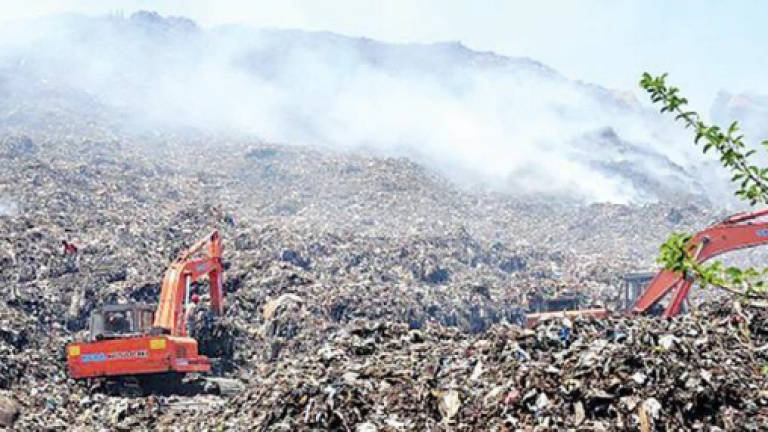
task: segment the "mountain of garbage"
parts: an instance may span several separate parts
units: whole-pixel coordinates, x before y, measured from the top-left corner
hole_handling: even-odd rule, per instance
[[[141,139],[92,125],[84,136],[74,120],[70,129],[59,128],[59,134],[5,135],[0,142],[0,194],[13,202],[16,211],[0,215],[0,275],[2,295],[0,302],[0,423],[22,430],[67,429],[178,429],[183,424],[195,429],[264,430],[328,429],[377,430],[561,428],[634,429],[646,424],[662,430],[706,425],[764,427],[763,316],[752,311],[704,308],[673,321],[616,316],[608,321],[575,321],[567,339],[561,336],[562,322],[547,322],[532,330],[521,330],[514,316],[533,294],[581,293],[589,304],[612,304],[622,272],[652,269],[658,243],[672,230],[689,230],[725,216],[696,202],[637,206],[610,204],[580,205],[524,200],[491,192],[467,192],[411,161],[206,136],[158,135]],[[96,385],[68,379],[62,356],[64,343],[85,337],[89,313],[102,304],[157,301],[163,271],[181,248],[214,227],[223,232],[228,312],[221,330],[236,341],[227,376],[242,381],[246,390],[234,396],[151,395],[127,397],[105,393]],[[76,268],[69,266],[60,241],[77,243],[81,255]]]
[[[587,203],[544,193],[501,193],[496,189],[468,188],[435,167],[369,147],[331,148],[320,138],[311,146],[282,144],[242,132],[140,120],[132,102],[142,101],[148,115],[161,108],[134,86],[144,79],[177,79],[159,73],[180,59],[162,55],[164,45],[205,38],[208,33],[189,21],[141,14],[128,18],[70,18],[52,23],[64,40],[109,45],[114,28],[149,37],[121,54],[157,57],[154,70],[109,75],[113,92],[90,92],[73,78],[83,70],[62,68],[41,77],[32,51],[0,66],[0,310],[0,427],[18,430],[340,430],[359,431],[438,430],[765,430],[768,426],[766,314],[698,290],[688,314],[670,320],[614,314],[606,319],[546,320],[533,329],[522,329],[518,317],[534,297],[577,293],[583,306],[616,304],[621,274],[654,269],[658,245],[672,231],[694,231],[728,215],[697,194],[678,194],[677,184],[697,190],[685,167],[646,146],[626,141],[611,126],[583,132],[568,151],[591,170],[622,179],[660,200],[641,204]],[[220,373],[244,385],[239,394],[112,394],[96,382],[70,380],[66,372],[64,344],[85,338],[90,314],[101,305],[157,301],[164,271],[181,249],[216,227],[223,238],[227,313],[209,336],[233,341]],[[392,58],[413,52],[408,73],[427,74],[436,49],[452,62],[459,53],[478,69],[519,68],[548,80],[570,83],[536,62],[475,53],[457,45],[402,47],[357,40],[368,52],[366,67],[389,64]],[[268,31],[261,36],[275,39],[237,67],[258,69],[270,79],[266,65],[290,61],[288,39],[318,50],[349,49],[352,40],[334,35]],[[446,77],[460,94],[464,64]],[[77,244],[78,260],[70,261],[61,242]],[[67,20],[82,21],[90,36],[84,39]],[[592,88],[590,98],[614,100],[610,92]],[[216,31],[227,37],[249,30],[230,28]],[[662,167],[663,175],[643,169],[639,165]],[[297,128],[306,125],[301,116],[292,116]],[[615,158],[596,157],[602,147]],[[632,163],[620,160],[626,154],[639,156]]]

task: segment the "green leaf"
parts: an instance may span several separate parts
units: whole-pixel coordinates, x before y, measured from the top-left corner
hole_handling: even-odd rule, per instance
[[[726,272],[727,276],[733,278],[739,278],[743,275],[742,270],[736,267],[728,267],[725,272]]]

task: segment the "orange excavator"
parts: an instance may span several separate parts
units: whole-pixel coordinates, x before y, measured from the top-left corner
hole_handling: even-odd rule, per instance
[[[768,208],[757,212],[735,214],[695,234],[687,243],[687,250],[696,261],[700,263],[721,254],[736,250],[755,247],[768,243],[768,220],[763,219],[768,213]],[[633,305],[627,311],[633,314],[645,314],[657,307],[663,298],[671,292],[671,298],[661,313],[661,317],[672,317],[680,313],[694,281],[690,276],[662,269],[652,279],[642,294],[628,303]],[[553,317],[593,316],[599,318],[609,315],[609,310],[604,308],[587,309],[533,313],[526,316],[526,325],[532,326],[539,321]]]
[[[190,284],[206,276],[209,280],[210,290],[210,307],[212,314],[220,316],[224,311],[223,268],[221,239],[218,231],[214,231],[180,254],[165,273],[159,304],[155,308],[151,305],[137,303],[105,306],[93,313],[90,320],[88,340],[68,344],[66,348],[69,374],[76,379],[108,377],[132,377],[141,382],[150,377],[179,378],[189,373],[205,373],[211,371],[212,361],[206,356],[198,353],[198,342],[188,334],[186,313],[190,302]]]

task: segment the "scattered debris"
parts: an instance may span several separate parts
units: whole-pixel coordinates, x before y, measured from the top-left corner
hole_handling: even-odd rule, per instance
[[[10,396],[0,395],[0,426],[7,427],[12,427],[14,424],[18,416],[20,411],[18,403],[9,397]]]
[[[520,310],[567,292],[582,305],[613,302],[621,273],[650,269],[658,244],[670,230],[704,225],[719,215],[694,205],[576,206],[463,191],[408,161],[221,140],[171,136],[117,138],[112,131],[57,121],[38,134],[0,136],[0,197],[12,193],[19,211],[0,218],[0,424],[23,430],[67,428],[176,430],[182,422],[203,430],[464,430],[539,427],[543,429],[692,429],[710,426],[759,430],[768,427],[768,389],[762,370],[768,359],[767,315],[742,309],[739,320],[730,320],[733,310],[711,306],[702,292],[691,314],[668,320],[616,317],[603,320],[546,321],[527,331],[517,326]],[[157,300],[161,275],[180,248],[216,226],[225,241],[227,315],[220,322],[198,324],[218,373],[244,386],[230,395],[118,397],[67,377],[62,346],[81,337],[95,305]],[[76,266],[62,252],[62,238],[78,246]],[[204,285],[198,285],[202,301],[206,301]]]

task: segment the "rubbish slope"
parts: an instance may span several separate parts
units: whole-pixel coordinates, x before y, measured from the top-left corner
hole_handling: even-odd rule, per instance
[[[721,216],[695,204],[557,206],[490,194],[464,192],[411,162],[211,138],[198,144],[203,154],[209,145],[225,149],[210,173],[207,159],[181,158],[191,141],[170,135],[156,138],[71,139],[64,134],[37,136],[6,135],[0,143],[1,192],[19,204],[16,214],[0,216],[2,299],[0,303],[0,420],[24,431],[48,428],[177,429],[181,424],[247,430],[345,429],[360,430],[512,428],[537,425],[548,428],[637,429],[646,423],[659,430],[715,425],[724,428],[765,428],[764,315],[749,311],[707,309],[670,321],[647,318],[614,318],[604,322],[577,321],[565,337],[562,322],[546,323],[529,332],[508,324],[509,316],[532,293],[583,292],[594,302],[610,302],[618,274],[651,267],[656,245],[669,230],[699,227]],[[225,325],[214,331],[227,332],[238,341],[226,375],[243,381],[246,391],[233,397],[197,396],[112,397],[67,378],[61,350],[65,342],[82,337],[86,319],[95,305],[129,301],[156,302],[164,269],[180,248],[215,226],[223,231],[229,307]],[[78,268],[68,267],[60,245],[63,238],[80,246]]]

